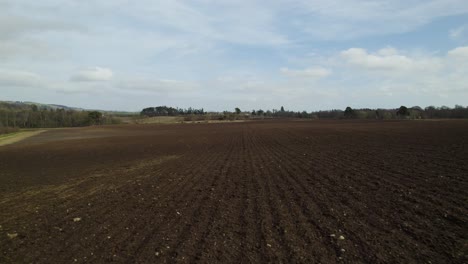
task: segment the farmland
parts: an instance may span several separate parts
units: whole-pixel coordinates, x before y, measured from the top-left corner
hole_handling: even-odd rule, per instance
[[[340,262],[393,263],[463,263],[468,261],[468,122],[463,120],[407,121],[357,121],[347,120],[313,121],[274,120],[236,123],[101,126],[67,129],[54,129],[16,143],[0,147],[0,263],[32,262],[37,263],[104,262],[109,261],[133,263],[180,262],[264,263],[269,262],[334,263]]]

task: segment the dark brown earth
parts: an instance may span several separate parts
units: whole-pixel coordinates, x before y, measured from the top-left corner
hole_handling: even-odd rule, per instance
[[[102,262],[147,263],[163,262],[240,263],[290,262],[312,263],[468,263],[468,121],[397,121],[389,122],[327,121],[270,121],[225,124],[134,125],[52,130],[18,143],[0,148],[0,263],[41,263]]]

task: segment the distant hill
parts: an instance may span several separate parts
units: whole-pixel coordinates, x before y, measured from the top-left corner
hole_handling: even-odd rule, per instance
[[[29,108],[34,105],[38,107],[40,109],[54,109],[52,110],[59,109],[82,111],[86,109],[84,109],[75,107],[71,107],[62,105],[54,104],[47,104],[32,102],[24,101],[0,101],[0,107],[5,108],[19,109],[24,108]]]
[[[87,109],[75,107],[73,107],[57,104],[46,104],[34,102],[24,101],[0,101],[0,109],[2,108],[13,109],[29,109],[34,105],[38,107],[40,109],[45,109],[49,110],[50,109],[54,110],[59,109],[78,111],[98,111],[104,113],[118,115],[132,115],[139,114],[135,112],[115,111],[111,111],[95,109]]]

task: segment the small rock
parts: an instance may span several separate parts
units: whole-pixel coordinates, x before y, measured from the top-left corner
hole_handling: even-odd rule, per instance
[[[7,233],[7,236],[11,239],[13,239],[17,237],[19,235],[16,233]]]
[[[345,237],[341,235],[340,237],[339,235],[339,240],[344,240],[345,238]]]
[[[330,237],[335,237],[336,235],[335,234],[331,234]]]
[[[341,252],[345,252],[346,250],[342,248],[341,251]]]
[[[267,246],[271,248],[273,246],[271,244],[267,244]]]
[[[75,222],[77,222],[81,221],[81,218],[80,217],[77,217],[73,218],[74,223]]]
[[[159,252],[155,252],[155,256],[159,256]]]

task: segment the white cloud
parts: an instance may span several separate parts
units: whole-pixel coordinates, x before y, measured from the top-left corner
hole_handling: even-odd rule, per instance
[[[107,68],[95,67],[91,67],[93,68],[88,68],[80,71],[78,72],[70,78],[71,81],[76,82],[87,82],[106,81],[110,81],[113,76],[113,71]]]
[[[152,1],[145,1],[141,4],[128,6],[123,12],[137,20],[144,21],[151,24],[157,28],[169,28],[176,31],[200,37],[206,41],[235,43],[239,44],[254,45],[281,45],[289,42],[287,38],[282,34],[278,33],[274,26],[275,17],[277,10],[271,8],[258,1],[217,1],[205,0],[196,2],[190,1]],[[113,9],[122,9],[121,4],[116,4]]]
[[[103,90],[113,90],[112,85],[107,85],[99,84],[99,86],[92,82],[70,82],[51,79],[34,72],[8,69],[0,69],[0,91],[3,90],[8,91],[20,88],[28,89],[38,94],[53,92],[53,93],[72,94],[89,94],[102,93]]]
[[[403,52],[395,49],[390,52],[381,50],[374,52],[370,52],[361,48],[352,48],[341,52],[336,58],[339,58],[336,71],[342,73],[340,77],[343,83],[352,82],[360,79],[365,81],[360,83],[363,89],[354,90],[354,93],[363,98],[381,95],[412,98],[416,101],[418,97],[452,99],[456,102],[468,95],[468,77],[466,74],[468,71],[468,47],[458,47],[449,51],[445,55],[423,54],[419,53],[415,54]]]
[[[40,75],[32,72],[15,70],[0,69],[0,86],[8,87],[10,86],[15,87],[32,86],[36,86],[41,85],[42,79]]]
[[[61,20],[54,20],[42,18],[40,19],[29,17],[14,15],[3,14],[0,18],[0,39],[4,40],[6,39],[17,38],[28,33],[52,31],[81,31],[85,29],[75,24],[71,23]]]
[[[458,47],[449,51],[448,54],[450,56],[454,58],[460,59],[464,59],[468,60],[468,46],[463,46],[465,47]]]
[[[12,60],[17,59],[20,57],[24,57],[36,59],[40,58],[42,59],[53,58],[57,56],[51,52],[47,44],[36,40],[27,38],[24,38],[19,40],[0,40],[0,59],[7,60]]]
[[[400,52],[396,49],[392,47],[385,47],[387,48],[383,48],[377,51],[377,54],[383,56],[397,56],[399,53]]]
[[[368,54],[365,49],[357,48],[351,48],[341,52],[341,56],[349,63],[351,64],[369,69],[380,70],[397,70],[405,68],[409,68],[413,62],[412,60],[404,56],[395,54],[389,55],[382,55],[382,53],[374,54]]]
[[[131,78],[128,78],[124,80],[121,80],[116,83],[116,87],[122,91],[135,92],[140,92],[163,93],[169,93],[189,92],[198,87],[198,84],[193,82],[188,82],[176,80],[166,79],[143,78],[141,77],[135,77]]]
[[[367,50],[360,48],[351,48],[341,52],[341,56],[348,64],[359,67],[364,68],[368,70],[379,71],[390,73],[410,73],[413,71],[431,71],[438,70],[441,66],[439,60],[436,58],[422,58],[410,57],[401,53],[397,50],[392,48],[385,48],[380,50],[375,53],[368,53]]]
[[[8,8],[14,5],[5,5],[0,10],[0,59],[11,59],[24,57],[27,58],[48,58],[57,56],[50,46],[50,42],[47,38],[49,33],[55,34],[76,33],[80,33],[85,31],[85,27],[72,22],[65,21],[59,16],[53,19],[45,17],[36,17],[36,13],[18,15],[14,12],[9,12]]]
[[[289,77],[297,77],[302,78],[319,79],[324,78],[330,75],[331,71],[325,68],[320,67],[308,68],[300,70],[296,70],[290,69],[285,67],[280,69],[280,72],[285,75]]]
[[[285,2],[284,9],[289,10],[288,5],[297,8],[294,24],[315,38],[330,40],[341,39],[351,39],[364,36],[381,35],[410,32],[435,20],[435,19],[447,16],[459,15],[468,13],[468,6],[465,0],[434,0],[420,1],[416,0],[408,1],[399,0],[387,1],[349,0],[346,1],[338,0],[316,1],[304,0],[294,0],[294,4]]]

